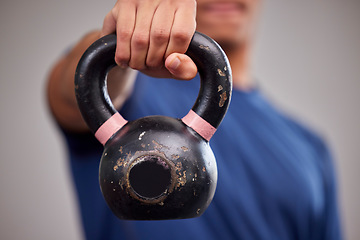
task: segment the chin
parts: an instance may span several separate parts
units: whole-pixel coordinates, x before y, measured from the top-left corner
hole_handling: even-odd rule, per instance
[[[247,40],[248,39],[247,34],[248,36],[246,29],[243,28],[228,26],[221,25],[216,27],[215,26],[203,27],[199,27],[198,25],[197,31],[201,32],[207,35],[216,41],[221,47],[225,49],[238,47],[244,44]]]
[[[253,36],[254,30],[256,26],[257,10],[258,1],[252,0],[222,1],[198,0],[198,8],[196,20],[197,22],[197,30],[209,36],[219,43],[223,48],[234,47],[240,47],[245,45],[251,41]]]

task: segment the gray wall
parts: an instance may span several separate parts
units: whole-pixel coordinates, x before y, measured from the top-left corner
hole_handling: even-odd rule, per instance
[[[90,29],[101,27],[103,18],[115,1],[71,0],[56,1],[52,0],[1,0],[0,5],[0,133],[0,239],[82,239],[83,235],[80,229],[78,212],[73,189],[70,179],[62,140],[47,110],[44,91],[46,77],[51,66],[62,51]],[[359,182],[360,156],[360,97],[359,93],[360,87],[360,0],[297,1],[269,0],[264,3],[263,15],[258,35],[254,61],[254,75],[267,95],[286,110],[322,133],[332,148],[336,161],[339,178],[340,197],[345,233],[348,239],[360,239],[360,212],[359,208],[360,196]]]

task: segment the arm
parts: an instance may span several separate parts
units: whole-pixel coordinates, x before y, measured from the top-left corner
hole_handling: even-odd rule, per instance
[[[130,95],[134,80],[134,69],[154,77],[164,77],[188,80],[194,78],[197,72],[196,64],[185,54],[195,30],[196,4],[195,0],[118,0],[114,7],[105,17],[102,31],[95,31],[84,36],[68,54],[58,61],[50,74],[48,86],[48,98],[50,107],[55,118],[64,129],[74,132],[87,131],[87,127],[82,118],[76,102],[74,91],[74,75],[77,64],[84,51],[98,38],[113,32],[117,32],[117,47],[115,55],[115,60],[119,66],[112,69],[107,77],[109,94],[115,107],[119,109]]]
[[[100,31],[94,31],[84,36],[73,48],[69,53],[64,56],[56,63],[49,76],[47,94],[48,92],[48,100],[51,111],[58,123],[65,129],[74,132],[80,132],[87,131],[88,128],[82,118],[76,102],[74,88],[74,77],[77,64],[83,53],[92,43],[100,37]],[[123,69],[119,67],[115,67],[109,72],[108,83],[109,94],[115,107],[120,108],[130,94],[135,77],[135,72],[128,68]]]

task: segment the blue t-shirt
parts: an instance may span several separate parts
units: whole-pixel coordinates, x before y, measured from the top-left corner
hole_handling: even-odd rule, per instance
[[[213,200],[206,212],[200,217],[192,219],[159,221],[126,221],[117,219],[109,209],[101,194],[98,179],[98,168],[103,148],[91,134],[65,134],[69,148],[70,163],[77,192],[86,239],[168,239],[173,240],[210,239],[239,239],[286,240],[337,239],[341,239],[336,193],[336,184],[332,160],[326,147],[319,137],[273,107],[257,89],[247,92],[234,90],[228,113],[212,139],[210,145],[217,159],[218,171],[218,180],[216,192]],[[163,115],[180,118],[187,114],[194,103],[198,93],[200,81],[197,76],[193,81],[186,82],[164,79],[154,79],[139,73],[136,81],[134,92],[120,112],[128,121],[150,115]]]

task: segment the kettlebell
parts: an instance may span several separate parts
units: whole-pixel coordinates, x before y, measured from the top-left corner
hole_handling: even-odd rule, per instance
[[[118,218],[132,220],[155,220],[191,218],[199,216],[205,211],[211,202],[215,192],[217,181],[217,167],[214,155],[209,145],[209,141],[215,132],[225,115],[231,98],[232,88],[231,69],[227,58],[220,46],[212,39],[196,31],[186,53],[197,65],[201,81],[199,93],[194,105],[187,115],[181,119],[177,119],[165,116],[149,116],[128,122],[115,109],[109,97],[107,90],[106,78],[109,70],[116,65],[114,60],[116,45],[116,34],[111,34],[103,37],[95,42],[85,51],[78,64],[75,76],[75,91],[78,105],[84,119],[104,148],[99,168],[99,180],[102,193],[109,207]]]

